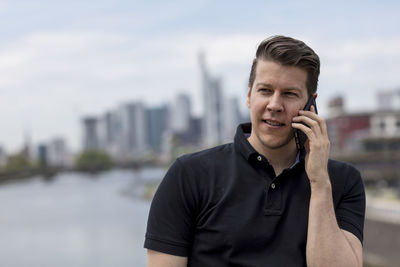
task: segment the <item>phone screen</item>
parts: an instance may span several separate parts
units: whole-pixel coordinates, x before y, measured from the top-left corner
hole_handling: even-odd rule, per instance
[[[304,147],[304,143],[306,142],[307,138],[306,134],[304,134],[301,130],[297,129],[294,129],[294,135],[297,149],[300,150]],[[317,112],[318,114],[315,100],[315,96],[313,95],[311,95],[303,109],[309,111],[312,105],[315,109],[316,114]],[[306,127],[307,125],[303,123]]]

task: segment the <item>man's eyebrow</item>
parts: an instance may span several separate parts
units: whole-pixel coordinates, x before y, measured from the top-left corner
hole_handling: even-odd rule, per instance
[[[293,90],[302,92],[302,90],[300,88],[296,87],[287,87],[283,89],[288,90]]]
[[[256,86],[273,87],[272,86],[272,85],[268,83],[264,83],[260,82],[261,83],[257,83]]]
[[[265,87],[269,87],[267,88],[274,87],[271,84],[267,83],[259,82],[261,83],[256,83],[256,87],[262,86]],[[300,88],[296,87],[286,87],[282,89],[287,90],[292,90],[302,92],[302,90]]]

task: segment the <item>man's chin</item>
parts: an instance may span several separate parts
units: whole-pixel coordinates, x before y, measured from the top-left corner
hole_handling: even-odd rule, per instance
[[[282,148],[286,146],[288,144],[272,144],[262,143],[265,148],[272,150],[277,150]]]
[[[277,150],[287,146],[290,145],[291,142],[293,138],[289,138],[284,140],[279,141],[273,140],[264,140],[260,138],[259,139],[261,143],[265,148],[273,150]]]

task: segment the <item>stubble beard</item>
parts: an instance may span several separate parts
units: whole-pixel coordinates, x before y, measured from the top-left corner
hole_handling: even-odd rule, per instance
[[[294,137],[294,133],[293,130],[287,135],[286,139],[282,140],[281,142],[274,145],[269,144],[263,140],[259,132],[256,132],[256,135],[259,142],[267,149],[276,150],[274,149],[279,149],[286,146],[291,142]]]

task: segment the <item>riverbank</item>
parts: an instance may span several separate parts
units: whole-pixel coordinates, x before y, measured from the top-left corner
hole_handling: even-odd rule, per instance
[[[1,171],[0,174],[0,185],[4,183],[23,181],[25,181],[35,177],[40,176],[44,178],[45,179],[51,179],[51,178],[59,173],[65,172],[69,172],[73,171],[72,169],[60,168],[31,168],[27,169],[23,169],[18,171],[9,172]]]

